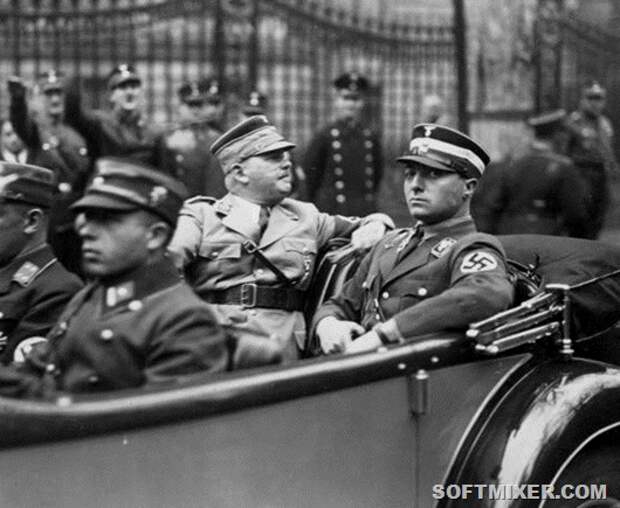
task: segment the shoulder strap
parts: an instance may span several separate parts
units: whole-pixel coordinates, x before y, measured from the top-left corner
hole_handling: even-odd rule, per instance
[[[271,271],[272,271],[278,280],[280,282],[286,285],[292,286],[293,282],[262,253],[254,242],[250,240],[246,240],[241,244],[247,253],[251,254],[254,256]]]

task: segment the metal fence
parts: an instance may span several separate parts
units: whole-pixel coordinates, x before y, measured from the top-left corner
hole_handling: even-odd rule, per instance
[[[135,63],[145,82],[148,114],[156,121],[174,121],[177,88],[184,80],[206,75],[218,76],[227,90],[228,118],[234,119],[241,99],[250,88],[256,87],[270,98],[270,116],[290,136],[303,146],[313,130],[329,119],[331,104],[331,82],[341,71],[354,69],[369,76],[373,84],[367,114],[383,136],[388,157],[400,150],[419,114],[419,108],[424,95],[432,92],[444,96],[450,111],[456,111],[453,32],[451,26],[426,25],[412,26],[361,18],[355,13],[335,10],[313,1],[255,0],[0,0],[0,77],[16,74],[28,79],[53,66],[82,77],[90,106],[101,106],[105,99],[105,76],[117,62]],[[6,94],[0,94],[2,108],[6,106]]]

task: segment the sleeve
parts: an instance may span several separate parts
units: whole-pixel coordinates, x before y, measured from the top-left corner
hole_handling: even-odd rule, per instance
[[[228,364],[228,350],[223,329],[218,325],[214,316],[206,305],[179,306],[179,311],[166,320],[154,335],[146,360],[144,373],[146,383],[158,382],[184,375],[202,372],[217,372],[224,371]]]
[[[101,131],[101,124],[99,119],[94,112],[88,112],[83,109],[79,79],[75,78],[70,81],[66,89],[65,100],[65,116],[66,122],[85,138],[93,158],[96,159],[99,155],[95,150],[98,145],[98,141]]]
[[[323,134],[321,131],[312,139],[306,151],[302,160],[302,167],[306,177],[306,185],[307,201],[314,202],[323,177],[327,147]]]
[[[557,206],[563,219],[564,225],[569,236],[580,238],[587,238],[589,235],[589,228],[590,226],[587,211],[587,196],[584,188],[581,182],[581,178],[577,170],[573,165],[569,163],[564,166],[561,171],[561,176],[557,186]]]
[[[509,307],[513,301],[514,290],[508,276],[503,253],[489,244],[483,243],[472,243],[461,249],[457,249],[451,254],[450,265],[450,281],[448,289],[436,295],[420,302],[396,314],[386,322],[386,329],[394,326],[405,339],[418,335],[449,329],[464,329],[471,323],[488,317]]]
[[[23,140],[24,144],[32,151],[38,150],[41,143],[39,129],[29,113],[26,101],[25,96],[12,96],[10,106],[10,121],[19,137]]]
[[[361,320],[362,308],[364,297],[364,282],[368,274],[376,248],[375,246],[363,259],[352,278],[347,281],[339,294],[331,298],[318,309],[312,320],[311,335],[313,334],[319,321],[326,317],[334,317],[340,320],[354,321],[359,323]]]
[[[177,225],[168,249],[177,268],[181,269],[188,265],[198,254],[202,239],[202,232],[204,223],[201,211],[201,206],[197,203],[186,203],[180,211]]]
[[[383,213],[373,213],[364,217],[332,215],[317,211],[318,215],[318,236],[317,234],[319,248],[332,238],[348,238],[358,227],[363,226],[371,222],[381,222],[390,230],[396,228],[393,220],[387,215]]]

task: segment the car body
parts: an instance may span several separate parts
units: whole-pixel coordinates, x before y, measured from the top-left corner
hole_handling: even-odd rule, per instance
[[[620,353],[616,314],[608,311],[596,333],[581,337],[571,335],[574,314],[586,315],[580,302],[570,303],[571,288],[550,281],[546,290],[486,322],[473,324],[467,334],[451,332],[425,336],[396,347],[365,354],[307,359],[284,366],[269,366],[212,376],[194,376],[166,385],[94,395],[63,395],[53,402],[0,399],[0,506],[101,507],[309,507],[586,506],[587,499],[554,504],[538,499],[476,499],[473,493],[453,499],[438,494],[449,485],[553,485],[558,488],[566,482],[606,483],[607,498],[620,498],[620,469],[617,462],[602,459],[620,454]],[[605,250],[604,283],[617,284],[608,270],[617,260]],[[527,252],[548,238],[529,238],[530,248],[521,237],[510,240]],[[580,243],[590,257],[596,242]],[[599,300],[610,295],[607,285]],[[608,300],[600,307],[614,308]]]

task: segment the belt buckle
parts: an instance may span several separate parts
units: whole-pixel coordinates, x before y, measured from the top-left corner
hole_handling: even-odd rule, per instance
[[[245,308],[249,308],[256,307],[257,297],[257,285],[254,283],[247,283],[241,285],[241,306]]]

